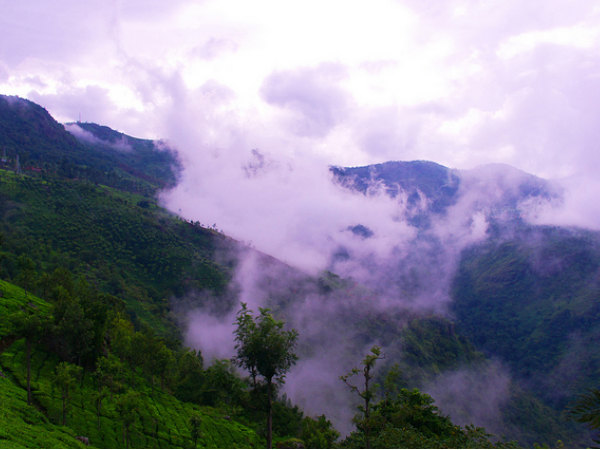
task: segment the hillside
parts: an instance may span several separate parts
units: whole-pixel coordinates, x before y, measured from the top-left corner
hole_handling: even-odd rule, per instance
[[[600,235],[592,232],[554,228],[530,228],[511,239],[487,243],[468,249],[463,258],[453,287],[454,309],[457,320],[457,329],[486,353],[500,357],[509,364],[513,372],[526,381],[536,394],[559,409],[563,408],[576,396],[595,386],[600,374],[600,354],[595,345],[600,332],[600,287],[598,283],[598,271],[600,267]]]
[[[120,375],[137,377],[135,391],[116,390],[103,398],[99,410],[97,381],[93,374],[82,372],[80,380],[73,384],[68,399],[70,405],[66,417],[66,425],[60,425],[62,413],[62,396],[54,374],[59,361],[57,357],[48,351],[45,344],[41,342],[33,348],[31,366],[33,375],[31,381],[35,401],[33,405],[27,405],[26,376],[26,355],[24,339],[18,339],[0,354],[0,400],[3,404],[0,433],[0,446],[18,448],[84,448],[83,443],[77,440],[75,436],[86,436],[91,446],[101,448],[116,448],[124,446],[122,431],[127,419],[120,409],[121,402],[129,396],[138,402],[135,409],[137,413],[127,432],[130,436],[129,447],[181,448],[190,446],[192,441],[189,417],[197,415],[200,420],[199,446],[207,448],[248,448],[260,446],[260,440],[252,430],[225,418],[221,412],[209,407],[200,407],[180,401],[168,392],[150,385],[138,374]],[[9,319],[21,311],[29,311],[43,320],[51,309],[52,305],[11,284],[0,281],[0,343],[5,343],[15,325]]]
[[[331,168],[337,182],[368,197],[382,191],[409,212],[403,217],[416,231],[409,241],[397,244],[387,259],[364,258],[342,247],[329,270],[312,277],[200,224],[183,220],[157,205],[156,193],[176,182],[179,168],[175,154],[156,142],[135,138],[93,123],[57,124],[42,107],[22,99],[0,96],[0,148],[6,151],[0,171],[0,276],[3,295],[0,299],[0,361],[7,404],[15,405],[5,419],[9,430],[33,427],[21,437],[14,431],[4,435],[8,446],[45,446],[31,435],[38,426],[50,430],[49,447],[80,445],[74,435],[88,436],[94,446],[115,447],[126,443],[142,447],[181,447],[191,445],[190,416],[199,415],[202,431],[199,446],[240,447],[263,445],[264,393],[238,374],[227,359],[209,360],[182,344],[203,348],[206,340],[231,348],[233,324],[240,300],[271,308],[275,315],[300,332],[297,366],[276,400],[275,441],[291,445],[299,439],[331,447],[335,433],[328,419],[310,419],[324,413],[348,432],[358,399],[339,380],[375,342],[385,353],[374,379],[382,386],[373,397],[384,403],[394,391],[404,415],[410,387],[434,392],[443,413],[462,426],[482,424],[507,440],[517,439],[521,445],[552,444],[561,439],[570,445],[588,445],[590,437],[564,415],[564,407],[597,380],[596,324],[597,272],[600,262],[600,239],[592,232],[529,226],[520,215],[523,201],[561,195],[551,183],[508,167],[489,167],[471,171],[451,170],[429,161],[393,162],[360,168]],[[55,380],[62,361],[77,366],[79,384],[72,397],[71,423],[61,427],[61,397]],[[46,333],[37,334],[32,357],[34,406],[26,406],[27,327],[19,329],[23,316],[50,321]],[[355,260],[368,276],[361,279],[336,275],[336,264]],[[358,223],[347,226],[368,249],[374,233]],[[97,410],[97,400],[103,384],[111,393]],[[488,229],[471,237],[481,216]],[[355,433],[343,446],[362,442]],[[396,370],[401,371],[392,384],[385,378]],[[461,430],[441,419],[447,432]],[[494,389],[501,393],[484,409]],[[131,405],[145,413],[125,414]],[[189,338],[197,328],[203,342]],[[419,443],[442,445],[434,437]],[[306,413],[290,402],[283,392],[305,409]],[[568,390],[561,388],[570,379],[576,380]]]
[[[43,107],[24,99],[0,95],[0,147],[3,167],[13,169],[18,165],[21,172],[82,179],[141,194],[152,195],[158,190],[173,185],[176,181],[180,168],[175,152],[162,144],[147,140],[132,138],[110,129],[94,124],[85,123],[67,124],[66,128],[54,120]]]

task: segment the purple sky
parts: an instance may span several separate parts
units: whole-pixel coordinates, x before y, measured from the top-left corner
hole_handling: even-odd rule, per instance
[[[304,268],[322,268],[333,249],[343,240],[346,225],[361,222],[377,231],[371,251],[383,257],[392,242],[410,238],[415,231],[401,223],[399,209],[386,198],[363,200],[330,186],[326,165],[360,165],[392,160],[426,159],[463,170],[487,163],[506,163],[542,177],[564,178],[575,188],[568,192],[568,208],[531,210],[537,221],[598,227],[600,207],[593,207],[600,184],[594,181],[600,162],[600,128],[596,123],[600,114],[600,8],[588,0],[451,0],[440,2],[374,0],[369,2],[342,0],[315,1],[239,0],[169,1],[0,1],[0,93],[22,95],[45,106],[59,121],[93,121],[135,136],[165,139],[180,150],[186,167],[181,185],[163,198],[167,206],[189,218],[216,225],[230,235]]]
[[[215,138],[193,152],[209,151],[234,133],[246,150],[258,146],[271,153],[290,152],[316,153],[329,163],[355,165],[390,160],[430,159],[452,167],[467,168],[486,162],[505,162],[542,176],[565,177],[599,164],[600,154],[596,148],[600,132],[595,122],[599,114],[600,11],[595,2],[571,0],[496,0],[488,1],[454,0],[439,2],[377,0],[365,2],[341,0],[292,2],[224,0],[186,1],[26,1],[0,0],[0,92],[18,94],[41,103],[61,121],[78,119],[98,122],[137,136],[181,140],[181,127],[198,126],[197,133]],[[168,120],[175,111],[185,112],[183,125],[175,125]],[[270,137],[258,132],[267,129]]]

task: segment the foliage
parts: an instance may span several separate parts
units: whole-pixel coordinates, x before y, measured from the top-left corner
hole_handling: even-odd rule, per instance
[[[268,309],[260,308],[258,317],[252,317],[252,311],[248,310],[247,305],[242,303],[237,315],[236,322],[235,338],[237,354],[235,360],[238,365],[248,370],[256,387],[256,376],[260,375],[266,383],[267,389],[267,447],[272,448],[272,417],[273,377],[277,382],[282,383],[286,373],[297,360],[297,356],[293,351],[298,335],[297,330],[283,331],[284,322],[275,320]]]
[[[209,407],[194,405],[177,400],[168,391],[152,386],[152,376],[139,371],[135,373],[108,348],[108,356],[99,356],[95,371],[78,374],[79,370],[69,363],[61,362],[56,354],[52,353],[43,339],[33,346],[31,379],[34,408],[26,405],[26,347],[24,339],[17,339],[0,354],[0,403],[9,409],[0,408],[0,446],[49,448],[82,447],[81,443],[73,438],[77,435],[88,436],[92,446],[108,448],[123,446],[123,426],[128,427],[128,445],[138,447],[189,447],[191,442],[189,417],[196,413],[201,419],[198,442],[201,447],[232,448],[239,447],[261,447],[261,441],[254,431],[232,420],[224,419],[224,412]],[[10,317],[30,304],[33,314],[47,315],[52,308],[50,304],[9,283],[0,281],[0,332],[0,342],[5,342],[11,335]],[[63,396],[66,401],[65,408],[68,427],[61,427],[63,412]],[[128,382],[135,378],[135,390]],[[137,399],[140,404],[135,408]]]
[[[596,233],[547,227],[526,227],[514,232],[510,238],[502,238],[472,247],[464,252],[453,287],[453,309],[457,322],[457,331],[468,338],[480,349],[505,361],[515,375],[526,382],[535,395],[553,409],[543,414],[525,413],[531,402],[521,402],[513,407],[511,414],[519,419],[515,423],[528,423],[521,430],[530,436],[522,441],[530,445],[537,440],[553,441],[562,439],[576,446],[589,445],[585,429],[576,427],[559,415],[576,394],[594,387],[600,374],[600,348],[594,344],[600,336],[600,304],[598,300],[600,292],[597,276],[600,265],[600,240]],[[520,414],[515,411],[524,406]]]
[[[383,357],[379,346],[374,346],[371,350],[370,354],[367,355],[362,362],[362,372],[364,380],[364,386],[362,390],[358,386],[351,384],[348,379],[360,373],[360,369],[353,368],[349,374],[340,376],[340,378],[351,390],[359,395],[364,402],[364,406],[360,406],[359,409],[363,414],[362,418],[356,417],[354,420],[359,430],[363,431],[366,447],[370,449],[370,438],[372,425],[371,414],[371,402],[375,394],[377,386],[369,385],[374,376],[372,372],[377,361]]]
[[[142,208],[137,204],[143,197],[92,184],[84,180],[70,180],[48,177],[17,176],[11,172],[0,169],[0,231],[5,235],[5,241],[0,250],[0,277],[24,283],[28,290],[48,298],[52,295],[64,301],[66,314],[78,315],[79,311],[69,311],[68,304],[75,297],[82,308],[93,308],[96,300],[111,301],[118,297],[125,301],[129,313],[167,334],[175,335],[175,326],[166,319],[168,306],[165,299],[182,295],[189,290],[209,290],[215,292],[223,292],[229,278],[230,268],[216,263],[214,253],[217,247],[225,250],[234,244],[215,232],[193,223],[184,222],[159,209],[154,199],[147,199],[153,207]],[[99,299],[86,297],[85,283],[98,289]],[[59,280],[56,270],[67,270],[69,280]],[[52,293],[49,284],[62,286],[66,292]],[[97,334],[83,340],[87,343],[97,340]],[[99,327],[101,317],[94,320]],[[85,351],[79,356],[85,360]]]
[[[576,420],[581,423],[587,424],[591,428],[595,430],[600,430],[600,389],[593,389],[579,396],[575,403],[569,407],[569,414]],[[597,438],[596,443],[600,442]]]
[[[317,448],[321,449],[328,448],[333,448],[336,441],[340,435],[338,431],[333,426],[331,422],[323,414],[315,419],[308,417],[304,417],[301,426],[302,427],[301,438],[305,444],[305,448]]]
[[[33,406],[28,405],[26,391],[11,380],[4,367],[2,367],[0,378],[0,448],[84,448],[83,444],[75,438],[77,434],[70,428],[54,424],[41,412]]]
[[[62,361],[55,367],[55,375],[53,381],[60,391],[60,395],[62,402],[62,425],[66,425],[66,419],[69,408],[73,389],[81,372],[81,367]]]
[[[493,437],[480,428],[469,426],[463,428],[454,424],[445,416],[441,415],[432,398],[416,389],[401,388],[397,395],[379,401],[373,408],[370,423],[370,442],[367,437],[364,430],[359,429],[348,436],[342,443],[342,447],[369,448],[369,443],[374,448],[478,448],[513,447],[515,443],[495,443],[489,440]]]

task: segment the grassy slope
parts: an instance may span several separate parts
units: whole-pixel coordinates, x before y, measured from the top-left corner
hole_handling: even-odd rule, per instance
[[[95,388],[92,376],[85,374],[73,393],[71,401],[71,409],[67,417],[67,426],[59,426],[61,415],[61,401],[59,392],[52,384],[53,371],[59,360],[37,347],[32,356],[32,385],[35,407],[26,405],[24,340],[18,340],[0,355],[0,369],[4,375],[0,377],[0,447],[46,447],[50,448],[83,447],[74,437],[80,435],[89,437],[92,446],[107,448],[123,447],[122,436],[122,424],[115,407],[116,397],[103,402],[99,430],[93,400]],[[191,446],[189,419],[192,414],[198,414],[201,419],[201,434],[197,446],[215,448],[259,447],[264,444],[253,431],[236,422],[226,419],[221,411],[208,407],[201,407],[180,401],[168,393],[149,387],[140,376],[136,381],[136,391],[141,393],[140,413],[131,433],[132,445],[138,447],[174,448]],[[7,317],[11,313],[27,306],[43,315],[48,313],[49,305],[42,300],[7,282],[0,281],[0,289],[3,295],[0,299],[0,340],[7,335],[10,328]]]

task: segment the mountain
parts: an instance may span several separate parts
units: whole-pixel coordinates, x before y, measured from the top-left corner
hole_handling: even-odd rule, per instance
[[[507,368],[513,381],[561,416],[577,396],[597,386],[600,367],[600,358],[595,343],[600,335],[600,293],[598,279],[600,268],[600,233],[583,229],[533,225],[527,222],[528,206],[542,203],[562,201],[562,191],[557,185],[506,165],[488,165],[469,170],[455,170],[425,161],[387,163],[355,168],[331,168],[335,180],[343,186],[368,196],[382,193],[398,200],[399,208],[406,208],[410,222],[418,231],[417,238],[404,244],[406,255],[379,262],[371,285],[398,286],[404,296],[441,298],[440,292],[449,292],[445,304],[449,310],[445,315],[453,318],[457,334],[464,337],[488,358],[498,361]],[[484,232],[474,235],[472,231],[475,217],[480,217]],[[457,243],[454,236],[473,237]],[[509,407],[504,405],[504,413],[507,420]],[[522,442],[534,442],[522,436]]]
[[[92,435],[100,446],[122,445],[126,441],[115,432],[124,419],[118,411],[129,398],[124,385],[152,399],[157,412],[172,409],[174,433],[158,427],[160,413],[140,415],[132,426],[135,445],[183,446],[192,444],[185,414],[201,413],[205,437],[232,436],[204,445],[259,446],[261,438],[236,421],[260,433],[260,400],[234,372],[227,361],[217,360],[204,367],[200,356],[181,345],[193,345],[213,349],[217,358],[230,357],[232,323],[240,301],[259,299],[280,318],[300,332],[298,365],[286,376],[285,393],[314,417],[325,412],[343,432],[349,432],[355,399],[338,377],[360,362],[366,349],[377,343],[387,357],[378,364],[376,379],[386,390],[385,376],[397,363],[400,374],[395,387],[417,387],[433,394],[443,412],[462,425],[474,423],[527,446],[561,440],[571,445],[589,445],[588,435],[562,415],[566,404],[597,380],[597,272],[600,262],[597,232],[528,225],[524,211],[528,204],[562,198],[554,184],[507,166],[488,166],[463,172],[426,161],[392,162],[357,168],[330,168],[334,181],[366,198],[385,194],[395,202],[397,225],[410,228],[404,239],[379,241],[379,231],[354,222],[347,224],[355,245],[340,248],[327,271],[313,277],[200,224],[178,218],[157,204],[157,192],[175,184],[181,168],[176,153],[158,142],[134,138],[104,126],[87,123],[58,124],[42,107],[16,97],[0,97],[0,148],[4,151],[0,176],[0,278],[11,282],[0,285],[0,307],[4,318],[21,311],[42,317],[50,310],[53,324],[33,348],[38,416],[64,445],[73,445],[73,430],[56,430],[60,408],[58,392],[47,394],[60,359],[85,367],[78,399],[86,418],[74,426]],[[23,406],[27,346],[10,321],[0,320],[0,371],[10,378],[8,403]],[[299,437],[303,413],[280,396],[274,427],[279,441]],[[94,385],[103,379],[97,367],[107,369],[120,383],[104,412],[93,409]],[[383,242],[391,246],[384,259],[370,248]],[[110,425],[111,431],[103,441],[95,419]],[[11,424],[31,420],[26,413],[10,416]],[[25,445],[12,430],[8,443]],[[160,362],[170,361],[171,373]]]
[[[28,173],[32,172],[54,174],[68,178],[82,178],[87,180],[136,193],[151,194],[175,184],[181,167],[175,152],[161,143],[129,137],[110,128],[88,123],[74,123],[63,125],[56,122],[44,108],[30,101],[21,98],[0,95],[0,147],[2,154],[4,167],[15,168],[18,162],[21,172]]]
[[[491,164],[468,170],[450,169],[430,161],[412,161],[408,162],[390,161],[385,163],[359,167],[331,167],[330,170],[337,182],[346,188],[360,192],[366,195],[373,195],[382,192],[397,200],[407,208],[409,223],[424,229],[430,225],[431,215],[443,215],[463,197],[468,193],[471,197],[470,213],[478,209],[484,210],[489,217],[509,213],[512,219],[519,218],[519,204],[534,198],[549,199],[559,197],[560,191],[551,183],[507,165]]]
[[[600,235],[594,232],[547,227],[531,227],[509,239],[484,242],[465,250],[453,286],[453,308],[457,322],[457,330],[470,339],[477,347],[509,364],[513,373],[524,380],[538,396],[559,409],[565,408],[575,395],[595,386],[600,374],[600,354],[595,343],[600,335],[600,283],[598,277],[600,269]]]

